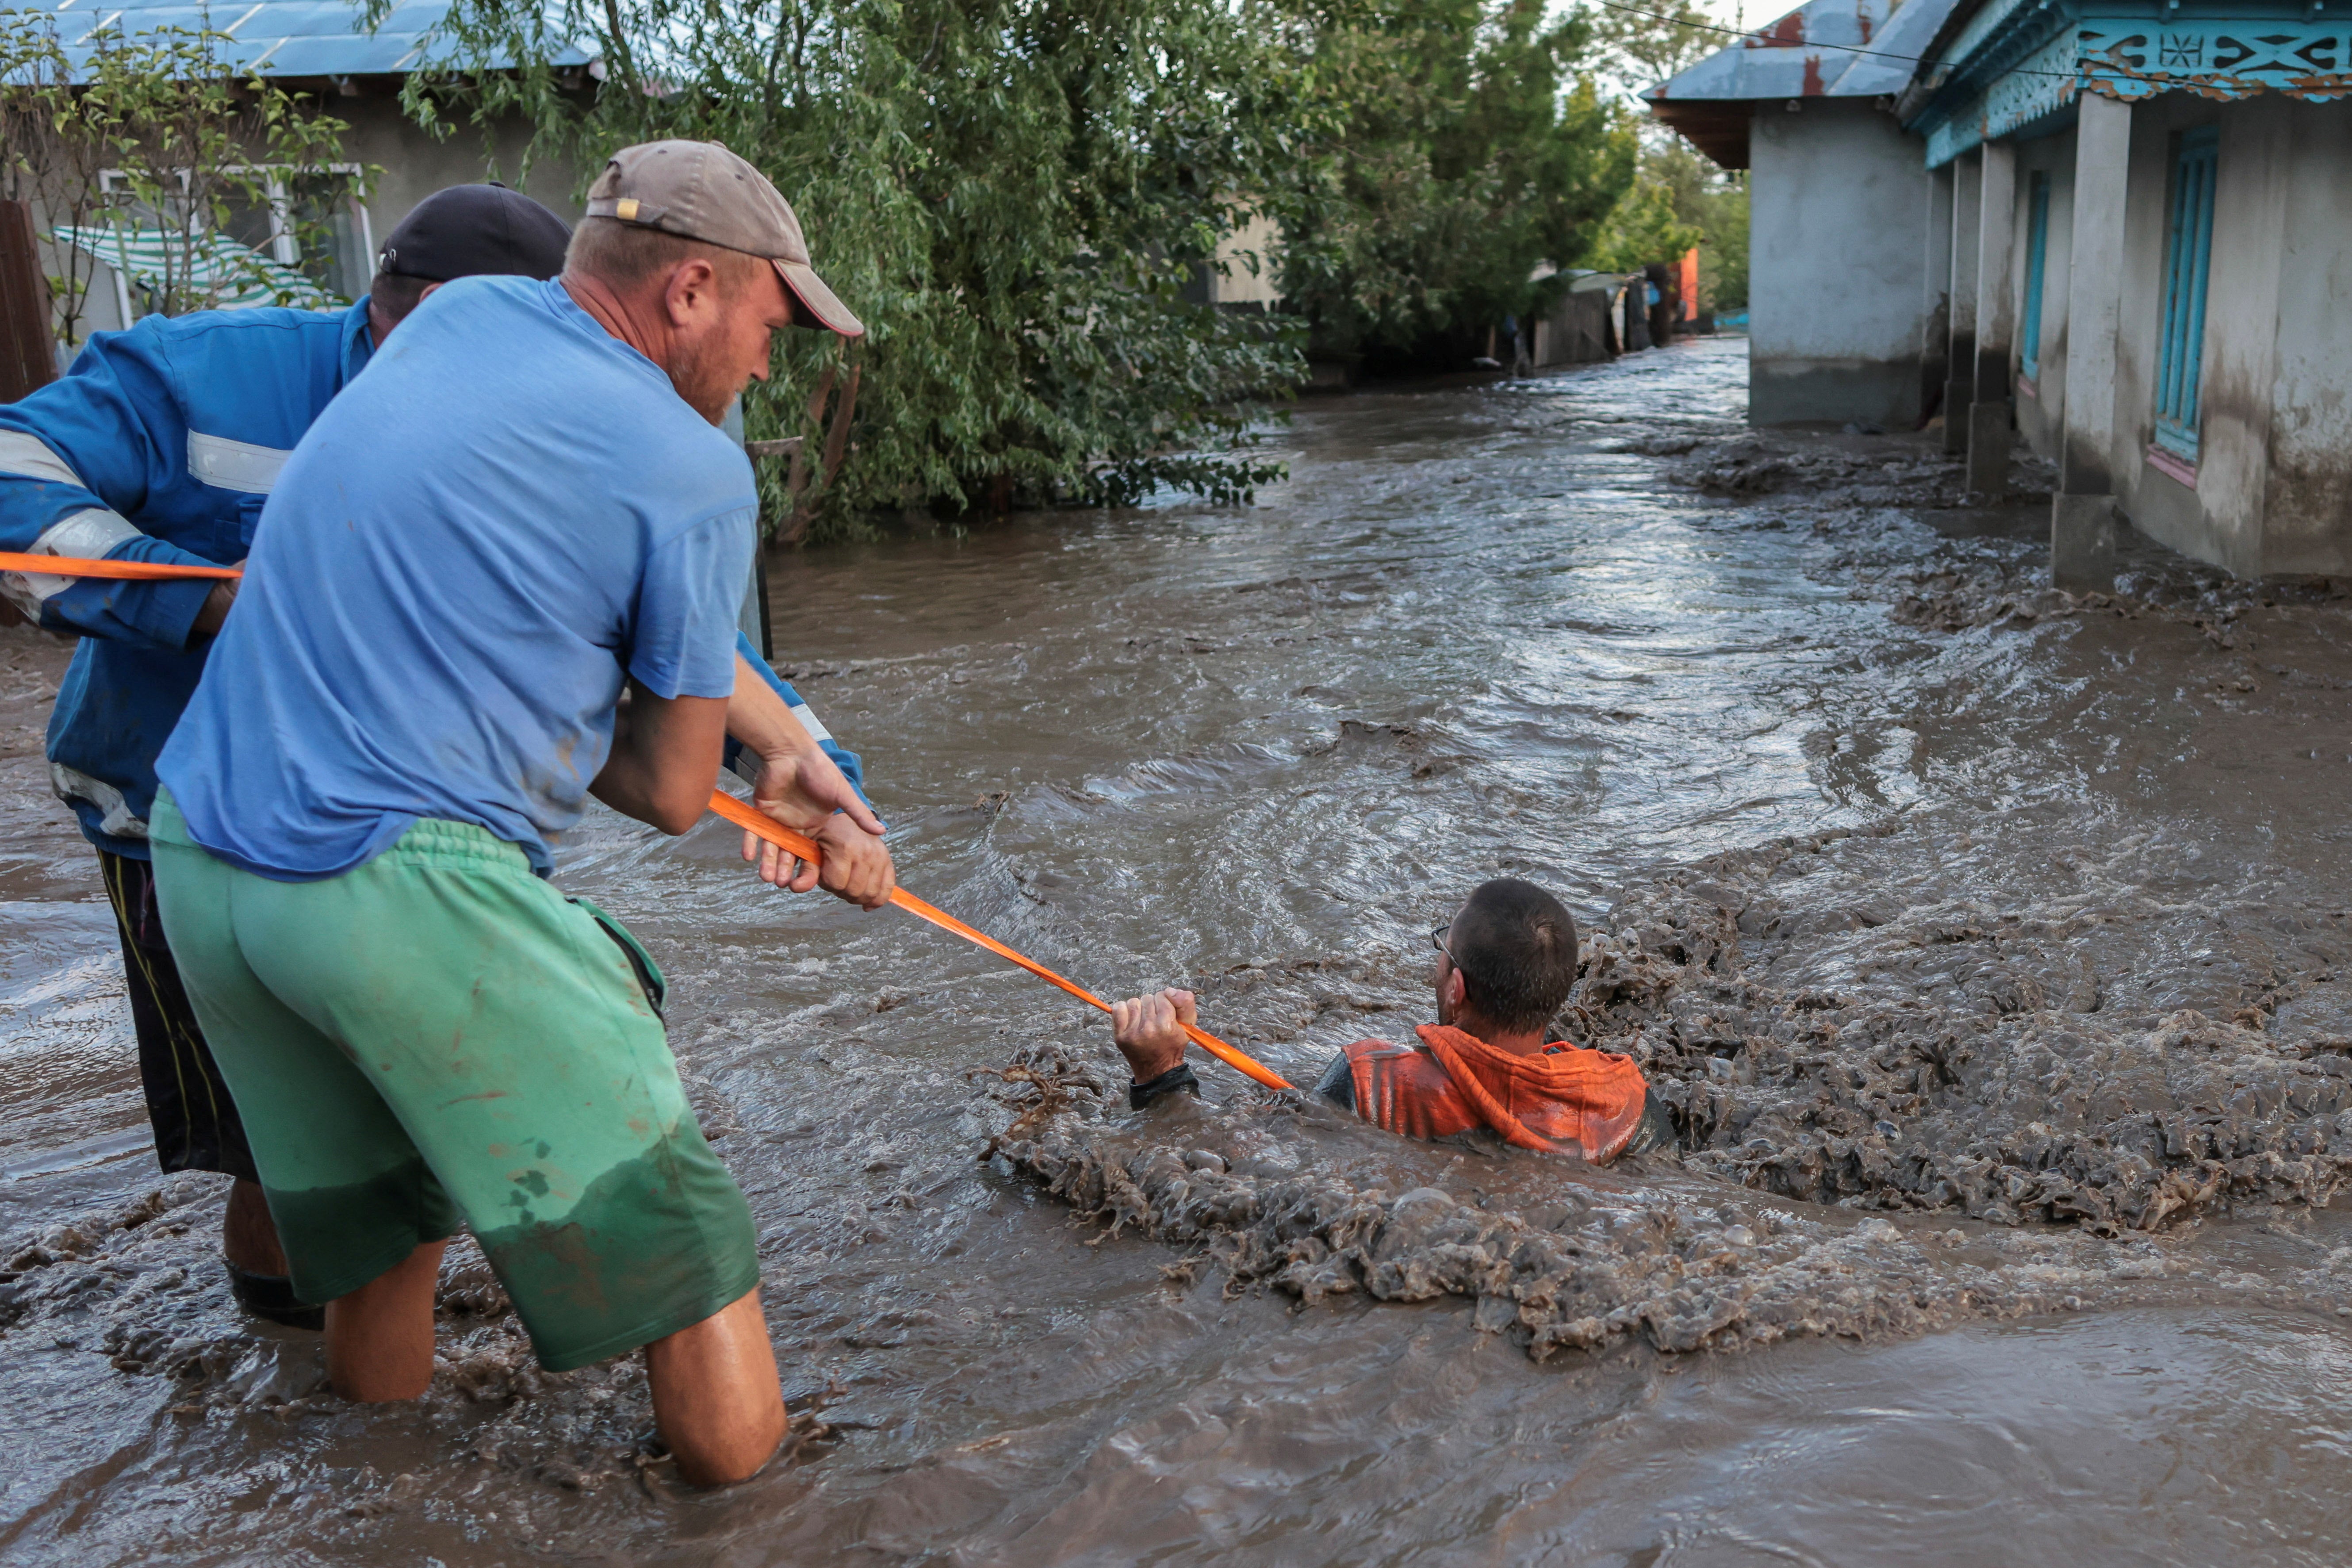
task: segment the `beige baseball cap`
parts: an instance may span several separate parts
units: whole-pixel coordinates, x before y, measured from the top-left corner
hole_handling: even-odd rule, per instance
[[[759,170],[719,143],[671,140],[626,147],[613,156],[591,189],[586,215],[638,225],[770,259],[796,306],[798,324],[829,330],[845,338],[862,337],[866,329],[813,270],[802,228],[790,205]]]

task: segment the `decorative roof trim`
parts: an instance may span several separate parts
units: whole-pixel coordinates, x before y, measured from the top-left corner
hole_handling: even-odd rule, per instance
[[[2352,20],[2324,20],[2321,7],[2228,9],[2210,4],[2187,16],[2160,0],[2126,7],[2104,0],[1993,0],[1965,17],[1934,70],[1924,70],[1897,109],[1907,127],[1927,136],[1928,167],[1937,167],[1983,143],[2030,130],[2068,111],[2085,91],[2127,102],[2179,90],[2221,101],[2273,92],[2314,102],[2352,97]],[[2116,14],[2083,15],[2092,5]]]

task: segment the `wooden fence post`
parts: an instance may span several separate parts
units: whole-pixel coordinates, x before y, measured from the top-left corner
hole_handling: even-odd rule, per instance
[[[18,401],[57,378],[56,352],[51,329],[51,301],[46,276],[42,269],[29,205],[26,202],[0,200],[0,403]]]

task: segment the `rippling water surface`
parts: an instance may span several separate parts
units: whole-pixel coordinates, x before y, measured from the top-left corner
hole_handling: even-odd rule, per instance
[[[1005,1167],[982,1164],[973,1073],[1042,1038],[1108,1052],[1105,1032],[1058,994],[902,917],[773,894],[744,876],[719,826],[673,842],[600,813],[567,846],[561,879],[632,922],[671,975],[673,1031],[698,1108],[760,1219],[770,1314],[794,1405],[821,1403],[834,1434],[751,1485],[688,1496],[642,1457],[643,1384],[627,1369],[541,1380],[514,1363],[511,1338],[456,1311],[435,1395],[412,1409],[358,1411],[317,1397],[313,1340],[243,1333],[205,1257],[215,1212],[201,1183],[132,1231],[119,1217],[152,1189],[110,927],[90,866],[16,733],[0,865],[1,1226],[62,1260],[12,1268],[88,1272],[0,1336],[0,1415],[16,1433],[0,1490],[0,1553],[21,1562],[1424,1563],[2342,1562],[2352,1338],[2335,1310],[2271,1305],[2260,1281],[2352,1240],[2326,1210],[2204,1219],[2169,1300],[1899,1338],[1668,1357],[1638,1344],[1535,1363],[1454,1301],[1320,1305],[1165,1272],[1171,1248],[1087,1227]],[[1810,529],[1668,484],[1657,437],[1725,435],[1744,416],[1744,342],[1725,339],[1516,385],[1309,404],[1288,433],[1293,478],[1247,510],[1052,515],[973,533],[808,552],[777,579],[778,655],[836,732],[865,753],[908,887],[1106,993],[1197,984],[1209,1025],[1300,1080],[1346,1040],[1423,1018],[1427,932],[1475,881],[1505,871],[1549,884],[1596,925],[1626,883],[1675,863],[1828,828],[1965,819],[1980,847],[1954,872],[1994,900],[2067,844],[2168,843],[2167,875],[2345,900],[2336,820],[2347,763],[2339,708],[2265,725],[2189,692],[2211,675],[2195,633],[2125,622],[1958,636],[1906,628]],[[2030,515],[1928,518],[1890,510],[1870,519],[1873,572],[1962,552],[2026,562]],[[225,1347],[183,1378],[123,1354],[125,1321]],[[35,724],[55,658],[10,642],[0,719]],[[2305,669],[2352,674],[2337,619],[2281,628]],[[1462,1167],[1461,1152],[1366,1145],[1407,1184]]]

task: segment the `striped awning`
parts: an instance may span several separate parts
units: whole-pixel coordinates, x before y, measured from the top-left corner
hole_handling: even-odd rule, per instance
[[[320,309],[344,303],[301,274],[215,230],[194,237],[155,228],[58,226],[55,239],[84,250],[150,291],[162,291],[168,273],[188,296],[213,309],[239,309],[278,305]]]

